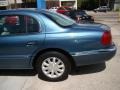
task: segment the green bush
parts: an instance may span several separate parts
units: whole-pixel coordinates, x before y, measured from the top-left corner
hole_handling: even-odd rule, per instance
[[[120,11],[120,8],[118,8],[114,11]]]

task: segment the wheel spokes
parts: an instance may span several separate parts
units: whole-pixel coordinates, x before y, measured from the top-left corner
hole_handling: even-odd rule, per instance
[[[43,61],[42,67],[43,73],[47,76],[51,78],[56,78],[60,76],[64,73],[65,69],[65,66],[61,59],[54,57],[51,57],[47,58],[47,59]]]

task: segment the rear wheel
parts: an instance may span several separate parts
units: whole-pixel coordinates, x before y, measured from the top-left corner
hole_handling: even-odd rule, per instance
[[[39,77],[44,80],[51,81],[58,81],[66,79],[68,76],[68,74],[70,70],[70,64],[66,56],[58,52],[48,52],[43,54],[38,58],[38,59],[36,63],[36,68],[38,72]]]

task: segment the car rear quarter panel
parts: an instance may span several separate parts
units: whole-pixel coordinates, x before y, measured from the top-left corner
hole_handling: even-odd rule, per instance
[[[75,26],[65,27],[61,27],[55,23],[44,16],[42,16],[45,23],[46,31],[45,48],[57,48],[65,50],[69,52],[77,52],[90,50],[94,50],[99,49],[104,47],[101,44],[101,39],[103,32],[102,30],[97,30],[97,28],[90,29],[89,27],[83,28],[72,28]]]
[[[103,34],[107,29],[108,31],[108,27],[104,25],[100,24],[101,25],[94,25],[96,24],[90,25],[73,25],[69,27],[61,27],[52,21],[48,19],[44,16],[43,15],[43,20],[45,23],[46,30],[45,31],[46,36],[44,44],[44,47],[45,49],[50,48],[61,49],[67,52],[71,55],[72,55],[74,59],[77,66],[82,65],[84,65],[96,63],[100,63],[104,61],[109,59],[114,56],[115,52],[115,48],[114,51],[106,53],[100,51],[103,49],[110,49],[112,45],[106,46],[102,45],[101,42],[101,38]],[[84,55],[78,56],[74,56],[78,54],[78,53],[81,54],[86,54]],[[97,56],[96,53],[95,55],[96,51],[98,51]],[[90,59],[90,60],[88,59],[89,57]],[[83,53],[84,52],[86,53]],[[88,53],[89,52],[91,53]],[[94,59],[95,58],[97,59]]]
[[[45,45],[48,49],[49,47],[52,48],[59,48],[65,50],[69,52],[78,52],[83,51],[94,50],[102,48],[101,41],[100,43],[101,37],[101,33],[93,32],[66,32],[62,33],[62,32],[60,33],[47,33],[46,36]]]

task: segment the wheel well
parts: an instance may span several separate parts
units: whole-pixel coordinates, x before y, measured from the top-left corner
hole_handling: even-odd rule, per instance
[[[61,49],[53,48],[48,48],[50,49],[45,49],[41,51],[39,51],[36,55],[33,60],[33,63],[32,64],[35,69],[35,64],[38,57],[42,54],[47,52],[54,51],[64,54],[69,60],[71,65],[71,69],[74,69],[75,67],[75,63],[71,55],[67,52]]]

